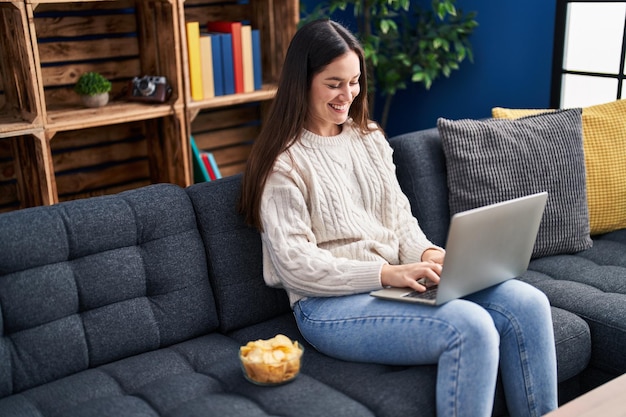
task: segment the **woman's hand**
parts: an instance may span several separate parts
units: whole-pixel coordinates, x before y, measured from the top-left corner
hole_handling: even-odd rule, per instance
[[[427,290],[425,286],[416,281],[425,278],[438,285],[442,268],[441,264],[429,261],[422,262],[402,265],[394,265],[384,264],[381,270],[381,282],[383,286],[400,287],[407,287],[419,292]]]
[[[381,282],[383,286],[400,287],[407,287],[422,292],[426,290],[426,286],[418,282],[416,282],[424,278],[438,285],[446,252],[435,248],[431,248],[424,251],[422,255],[422,262],[403,265],[384,265],[381,270]]]
[[[441,250],[433,248],[432,248],[425,250],[422,255],[422,261],[427,262],[433,262],[438,264],[443,265],[445,254],[445,252]]]

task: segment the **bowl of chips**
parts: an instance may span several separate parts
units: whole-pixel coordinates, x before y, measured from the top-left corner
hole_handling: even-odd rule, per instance
[[[245,345],[240,347],[240,352],[239,354],[244,375],[250,382],[260,385],[276,385],[285,383],[291,381],[298,375],[300,368],[301,357],[304,351],[303,347],[296,341],[293,341],[286,336],[279,334],[270,339],[251,341]]]

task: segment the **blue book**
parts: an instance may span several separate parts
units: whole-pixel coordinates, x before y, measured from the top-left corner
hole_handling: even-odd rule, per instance
[[[210,177],[202,159],[201,154],[196,144],[193,136],[191,134],[190,139],[190,143],[192,151],[192,158],[194,179],[194,183],[210,181]]]
[[[222,59],[221,42],[217,34],[210,34],[211,38],[212,50],[213,68],[214,86],[215,96],[220,96],[225,95],[224,88],[224,83],[223,68]]]
[[[260,33],[258,29],[254,29],[251,31],[252,37],[253,66],[254,80],[254,89],[258,90],[262,88],[262,73],[261,50]]]
[[[234,66],[232,52],[232,34],[211,32],[211,36],[217,36],[221,43],[222,61],[222,71],[224,90],[223,95],[235,94]]]

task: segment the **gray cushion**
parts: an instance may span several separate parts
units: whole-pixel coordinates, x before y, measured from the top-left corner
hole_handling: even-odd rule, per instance
[[[549,196],[532,257],[575,252],[589,248],[592,243],[589,234],[589,221],[586,197],[585,169],[582,142],[581,109],[571,109],[511,120],[498,119],[453,121],[441,118],[437,122],[446,159],[450,212],[454,213],[542,191],[548,191]]]
[[[187,188],[187,192],[194,206],[198,221],[198,227],[204,242],[209,265],[209,275],[215,294],[221,331],[227,331],[258,323],[281,314],[291,311],[285,291],[268,287],[263,280],[261,237],[258,231],[246,225],[236,209],[242,175],[236,175],[215,181],[200,183]]]
[[[389,142],[393,150],[393,159],[396,166],[396,173],[400,186],[409,199],[413,215],[418,219],[420,227],[432,242],[442,247],[445,245],[449,226],[449,214],[447,180],[444,155],[439,134],[436,128],[413,132],[391,138]]]
[[[0,216],[0,330],[0,398],[104,363],[176,343],[205,333],[217,328],[217,317],[208,278],[206,260],[192,206],[183,189],[168,183],[143,188],[116,195],[68,202],[52,206],[20,210]]]

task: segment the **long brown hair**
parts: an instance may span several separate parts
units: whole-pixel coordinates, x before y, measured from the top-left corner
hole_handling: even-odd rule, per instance
[[[238,209],[248,224],[262,231],[260,215],[260,202],[263,189],[277,157],[291,146],[298,138],[303,129],[308,112],[308,96],[313,76],[324,70],[326,66],[339,57],[350,51],[355,52],[359,58],[361,73],[359,80],[360,94],[354,99],[348,114],[363,132],[368,132],[367,73],[362,47],[353,35],[345,28],[336,22],[326,19],[321,19],[306,24],[299,29],[292,39],[286,54],[278,85],[278,89],[260,133],[253,145],[243,177]]]

